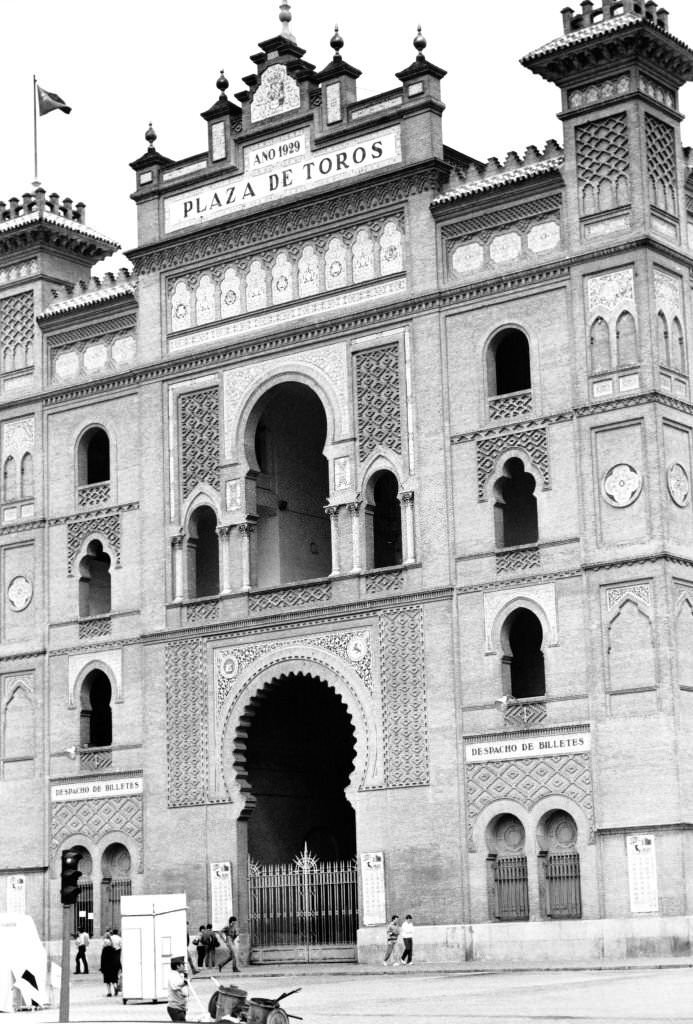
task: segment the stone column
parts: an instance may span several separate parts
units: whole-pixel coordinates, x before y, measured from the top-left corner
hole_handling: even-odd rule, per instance
[[[172,583],[173,589],[173,599],[176,603],[182,601],[184,596],[184,545],[185,537],[182,532],[172,539],[173,565]]]
[[[352,527],[352,566],[351,573],[356,574],[362,572],[360,545],[360,515],[361,501],[356,501],[348,504],[348,510],[351,515]]]
[[[254,529],[254,523],[248,522],[239,524],[239,529],[241,540],[241,589],[247,592],[250,588],[250,545],[251,535]]]
[[[411,564],[415,562],[414,527],[413,513],[414,491],[403,491],[400,496],[400,504],[402,512],[402,537],[403,553],[402,551],[403,564]]]
[[[220,579],[220,594],[228,594],[232,591],[231,570],[230,547],[230,539],[232,527],[229,525],[218,526],[216,531],[219,539]]]
[[[324,510],[330,520],[331,540],[331,548],[332,566],[330,575],[333,577],[341,574],[340,564],[339,537],[338,522],[339,506],[333,505],[326,505]]]

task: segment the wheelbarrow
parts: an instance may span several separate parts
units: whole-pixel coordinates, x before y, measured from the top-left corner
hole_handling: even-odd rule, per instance
[[[289,1024],[290,1019],[301,1021],[303,1018],[288,1014],[279,1004],[282,1000],[298,992],[300,988],[288,991],[272,999],[257,997],[246,1000],[247,992],[235,986],[219,986],[218,991],[211,996],[208,1006],[210,1016],[217,1022],[229,1017],[252,1024]]]

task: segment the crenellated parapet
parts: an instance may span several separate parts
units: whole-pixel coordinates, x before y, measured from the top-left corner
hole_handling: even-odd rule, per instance
[[[58,193],[47,194],[45,189],[37,185],[33,192],[24,193],[21,198],[13,197],[6,202],[0,201],[0,222],[12,221],[33,214],[43,215],[48,214],[62,218],[69,222],[74,222],[85,225],[85,204],[81,202],[75,203],[68,197],[61,199]]]
[[[63,313],[134,297],[135,293],[135,275],[125,267],[116,274],[109,272],[100,277],[91,277],[87,280],[80,280],[73,284],[68,284],[52,288],[53,301],[36,320],[41,324]]]
[[[457,178],[459,183],[431,203],[434,208],[459,198],[476,193],[494,190],[532,178],[559,171],[563,164],[563,150],[555,140],[548,140],[542,151],[532,145],[527,148],[522,158],[514,151],[510,151],[502,162],[496,158],[492,158],[484,165],[470,164],[464,173],[458,173]]]
[[[12,255],[18,250],[58,248],[62,254],[68,252],[82,263],[92,264],[113,253],[120,247],[116,243],[90,228],[85,223],[85,204],[80,202],[75,203],[69,197],[61,198],[58,193],[49,193],[38,185],[32,192],[23,193],[21,198],[13,197],[6,201],[0,201],[0,261],[4,255]]]

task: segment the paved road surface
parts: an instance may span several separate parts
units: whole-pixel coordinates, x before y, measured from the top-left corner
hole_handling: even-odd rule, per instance
[[[276,969],[252,968],[234,979],[253,996],[275,997],[284,991],[301,985],[303,990],[282,1003],[286,1011],[301,1016],[305,1024],[508,1024],[597,1024],[608,1021],[617,1024],[693,1023],[693,970],[690,966],[632,969],[537,971],[510,972],[491,968],[487,974],[414,967],[379,971],[344,968],[340,973],[323,971],[280,976]],[[98,974],[72,979],[70,1021],[168,1021],[164,1005],[127,1003],[106,998]],[[1,1015],[0,1024],[47,1024],[58,1021],[57,1008],[35,1012]],[[194,987],[205,1010],[214,985],[208,977],[194,980]],[[209,1020],[192,999],[188,1014],[188,1021]]]

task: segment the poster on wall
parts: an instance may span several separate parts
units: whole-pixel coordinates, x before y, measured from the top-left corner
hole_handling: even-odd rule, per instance
[[[386,908],[384,874],[384,857],[382,852],[361,855],[362,901],[362,919],[364,926],[386,923]]]
[[[26,877],[22,874],[8,875],[7,882],[6,905],[8,913],[26,914]]]
[[[212,927],[217,930],[228,924],[228,919],[233,913],[231,877],[231,862],[213,862],[210,864]]]
[[[651,835],[628,835],[627,840],[627,853],[630,900],[630,908],[632,913],[655,913],[659,910],[656,860],[655,851],[655,837]]]

